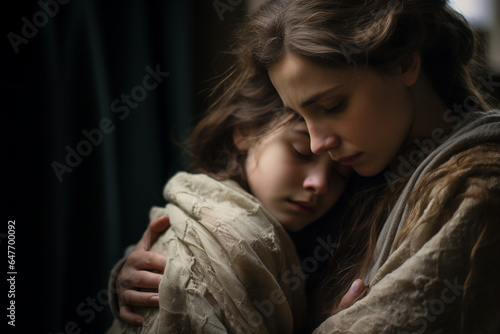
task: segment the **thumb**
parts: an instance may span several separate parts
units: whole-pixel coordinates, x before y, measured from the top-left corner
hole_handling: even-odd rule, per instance
[[[151,221],[148,226],[137,246],[142,250],[149,251],[154,243],[158,238],[160,234],[166,230],[170,225],[169,219],[166,215],[162,217],[158,218]]]
[[[349,290],[344,296],[341,301],[339,305],[336,309],[334,313],[337,313],[349,307],[365,293],[366,287],[364,283],[361,279],[356,279],[352,284]]]

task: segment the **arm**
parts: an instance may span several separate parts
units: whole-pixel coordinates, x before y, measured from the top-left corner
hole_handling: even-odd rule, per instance
[[[158,288],[165,266],[166,260],[164,255],[149,251],[152,245],[157,239],[160,234],[169,227],[169,221],[168,217],[163,217],[152,220],[143,235],[141,239],[130,254],[119,262],[115,267],[110,278],[110,291],[116,291],[116,293],[111,295],[111,300],[110,304],[114,315],[131,324],[140,325],[144,320],[142,316],[132,311],[132,306],[141,306],[158,307]],[[149,289],[154,291],[150,292],[139,291],[139,289]],[[157,271],[162,273],[156,273],[152,271]]]

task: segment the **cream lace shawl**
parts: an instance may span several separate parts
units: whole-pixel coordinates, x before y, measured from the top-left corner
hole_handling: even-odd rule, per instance
[[[143,327],[130,326],[116,319],[109,333],[292,333],[300,327],[299,321],[304,319],[306,303],[300,263],[293,243],[283,228],[259,203],[256,199],[231,182],[219,182],[205,175],[179,173],[166,184],[164,191],[165,198],[170,202],[165,208],[152,208],[151,217],[170,216],[171,227],[155,243],[151,250],[167,254],[167,263],[159,289],[159,309],[147,308],[135,311],[144,314],[145,320]]]
[[[469,114],[454,133],[425,159],[415,170],[381,231],[375,251],[375,260],[365,281],[370,288],[366,296],[347,309],[327,319],[314,333],[461,333],[500,333],[500,212],[500,111],[488,111]],[[407,206],[410,194],[424,177],[436,178],[435,188],[429,189],[428,197],[418,199],[423,209],[414,214],[416,208]],[[414,223],[416,227],[402,241],[396,249],[395,242],[404,225]],[[443,180],[452,176],[456,184],[452,187]],[[446,217],[440,217],[439,212],[452,212]],[[452,203],[457,206],[450,207],[443,203]]]

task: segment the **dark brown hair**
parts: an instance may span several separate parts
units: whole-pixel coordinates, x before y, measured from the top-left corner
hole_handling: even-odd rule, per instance
[[[238,149],[233,140],[233,134],[236,129],[244,131],[247,136],[246,140],[251,145],[272,131],[284,125],[292,116],[283,113],[281,100],[274,90],[267,84],[262,75],[255,75],[245,79],[245,82],[239,90],[232,98],[221,103],[220,101],[213,104],[207,111],[201,121],[197,124],[187,142],[188,152],[193,160],[189,171],[209,174],[219,180],[233,180],[239,183],[243,188],[248,190],[247,186],[244,166],[247,152]]]
[[[264,72],[287,52],[304,57],[314,62],[336,67],[357,66],[368,66],[378,69],[383,69],[408,57],[417,52],[421,55],[423,71],[427,74],[437,92],[449,107],[456,103],[462,104],[466,98],[472,98],[483,108],[490,108],[493,101],[487,101],[477,88],[481,84],[478,74],[487,75],[482,47],[476,34],[464,18],[443,1],[432,0],[276,0],[269,1],[263,6],[242,26],[236,50],[244,67],[250,67]],[[241,73],[249,71],[245,69]]]

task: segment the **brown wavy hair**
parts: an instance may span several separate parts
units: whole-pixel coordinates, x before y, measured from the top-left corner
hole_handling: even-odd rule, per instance
[[[488,74],[484,59],[484,49],[477,35],[464,18],[443,1],[435,0],[284,0],[271,0],[266,3],[243,24],[237,38],[235,51],[242,66],[234,74],[243,76],[251,69],[267,73],[267,69],[279,60],[287,52],[304,57],[313,62],[333,67],[364,66],[379,69],[383,69],[404,59],[417,52],[421,55],[423,69],[442,99],[450,107],[455,103],[462,103],[467,97],[474,98],[482,108],[489,108],[497,102],[489,99],[476,88],[483,86],[478,76]]]
[[[295,116],[283,113],[282,103],[279,97],[271,87],[267,85],[262,75],[258,74],[247,78],[241,88],[229,99],[223,103],[217,102],[209,108],[195,127],[186,143],[187,151],[191,158],[190,172],[205,173],[219,180],[233,180],[239,183],[244,189],[248,190],[245,169],[245,161],[248,151],[242,151],[237,148],[233,140],[233,134],[236,129],[244,130],[246,135],[245,139],[251,146],[265,136],[284,125]]]
[[[450,109],[456,104],[462,105],[469,98],[477,103],[478,108],[489,109],[497,103],[490,95],[482,93],[477,87],[481,87],[480,78],[488,74],[485,64],[483,48],[476,34],[463,17],[449,6],[446,1],[424,0],[270,0],[248,17],[237,32],[232,52],[237,60],[219,87],[223,92],[217,102],[222,106],[233,99],[249,77],[259,75],[262,86],[271,91],[272,87],[267,74],[268,68],[280,60],[285,53],[292,53],[303,57],[315,63],[339,68],[351,66],[373,68],[382,71],[416,53],[420,55],[422,62],[422,70],[430,80],[435,90]],[[351,207],[344,219],[349,220],[348,227],[341,239],[341,246],[333,259],[329,279],[321,293],[324,301],[322,310],[330,310],[337,304],[355,278],[363,277],[369,267],[374,249],[380,230],[405,183],[401,182],[398,190],[390,192],[383,180],[378,186],[359,193],[352,198]]]

